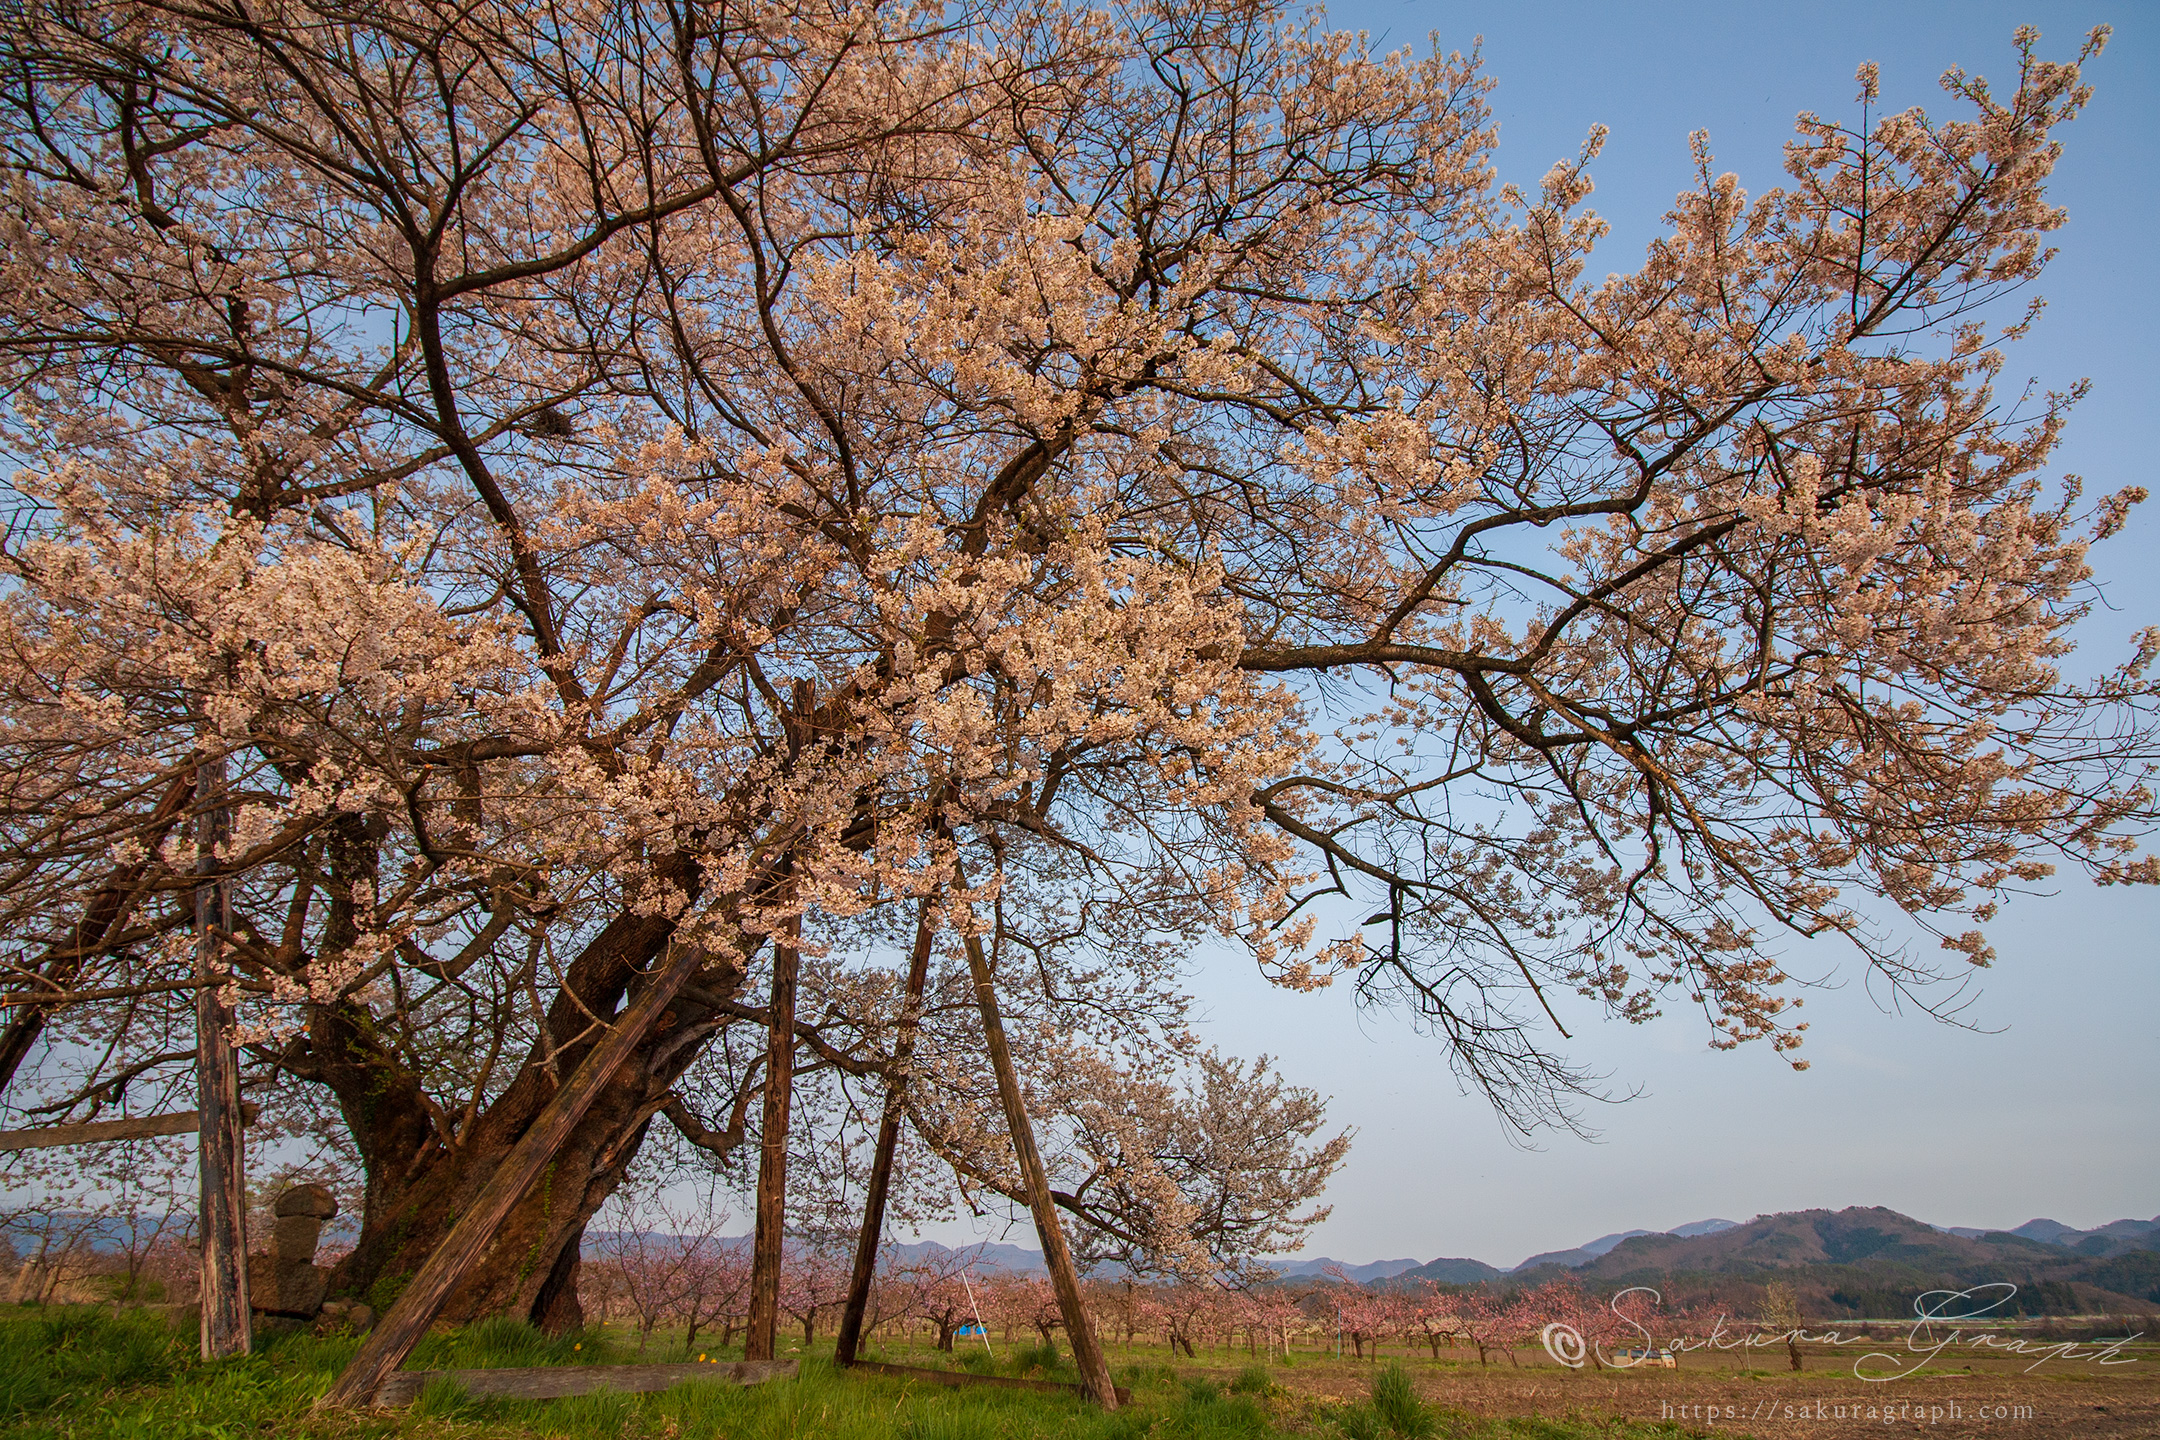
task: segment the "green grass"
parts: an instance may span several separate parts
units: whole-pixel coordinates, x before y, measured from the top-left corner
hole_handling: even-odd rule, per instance
[[[583,1331],[558,1337],[547,1336],[525,1322],[500,1317],[484,1320],[455,1331],[431,1333],[420,1342],[403,1368],[418,1370],[504,1368],[633,1362],[637,1357],[621,1349],[601,1332]]]
[[[1105,1414],[1073,1395],[999,1389],[953,1389],[836,1372],[822,1358],[806,1358],[797,1380],[747,1387],[697,1380],[658,1394],[601,1394],[544,1402],[475,1398],[447,1379],[432,1383],[403,1411],[317,1416],[309,1408],[355,1351],[354,1336],[261,1335],[257,1354],[212,1365],[198,1360],[192,1334],[178,1335],[153,1313],[58,1307],[0,1309],[0,1433],[23,1440],[230,1440],[270,1436],[338,1440],[722,1440],[1193,1440],[1274,1440],[1278,1437],[1369,1440],[1429,1434],[1439,1440],[1648,1440],[1685,1434],[1676,1427],[1617,1421],[1487,1420],[1423,1406],[1400,1371],[1379,1371],[1370,1404],[1346,1407],[1294,1394],[1274,1382],[1266,1366],[1248,1366],[1227,1384],[1161,1364],[1124,1367],[1118,1378],[1133,1390],[1132,1406]],[[444,1369],[621,1361],[624,1351],[598,1332],[558,1340],[500,1319],[428,1337],[409,1368]],[[1070,1378],[1070,1360],[1042,1346],[1001,1351],[997,1373]]]

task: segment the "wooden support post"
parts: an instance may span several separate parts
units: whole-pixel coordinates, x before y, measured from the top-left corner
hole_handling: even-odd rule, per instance
[[[794,940],[800,918],[790,920],[787,936],[775,936],[774,971],[770,999],[765,1091],[763,1099],[760,1160],[756,1193],[751,1282],[745,1340],[745,1361],[768,1361],[776,1358],[778,1308],[785,1239],[787,1148],[791,1103],[795,1005],[798,955]]]
[[[705,953],[694,946],[672,952],[603,1039],[549,1102],[368,1336],[340,1376],[315,1405],[318,1411],[370,1405],[380,1387],[423,1336],[455,1288],[489,1248],[503,1219],[553,1158],[600,1093],[706,960]]]
[[[1084,1307],[1071,1254],[1052,1200],[1047,1177],[1020,1092],[994,991],[993,979],[979,936],[967,934],[964,943],[996,1079],[1040,1242],[1085,1393],[1105,1410],[1116,1410],[1119,1402],[1106,1361]]]
[[[226,836],[225,761],[221,758],[200,760],[196,769],[198,875],[205,877],[195,890],[195,1013],[197,1038],[200,1279],[200,1354],[206,1361],[247,1354],[253,1346],[246,1262],[243,1128],[237,1058],[229,1036],[232,1017],[215,982],[224,979],[216,932],[231,930],[230,906],[224,882],[213,878],[221,866],[215,850]]]
[[[912,1055],[919,1023],[933,933],[931,926],[932,899],[924,898],[903,995],[901,1016],[869,1183],[847,1298],[836,1342],[835,1362],[844,1368],[855,1363],[882,1236],[882,1226],[904,1106],[907,1067]]]

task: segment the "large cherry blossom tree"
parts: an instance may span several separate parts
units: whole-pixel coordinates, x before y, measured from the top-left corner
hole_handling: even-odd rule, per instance
[[[1945,116],[1875,113],[1871,71],[1841,119],[1802,116],[1780,186],[1752,196],[1711,159],[1632,269],[1592,280],[1591,142],[1528,195],[1500,185],[1475,57],[1376,53],[1267,4],[1146,4],[1106,16],[1051,5],[591,5],[65,0],[0,21],[7,587],[0,615],[0,897],[13,1002],[0,1048],[10,1099],[84,1114],[187,1064],[197,836],[210,834],[233,920],[216,931],[252,1090],[349,1153],[365,1181],[361,1237],[336,1279],[355,1291],[410,1272],[663,960],[703,962],[458,1289],[448,1312],[573,1319],[580,1235],[663,1115],[686,1145],[725,1157],[803,1083],[805,1128],[905,1115],[913,1181],[1024,1196],[1032,1181],[992,1144],[1017,1104],[1042,1113],[1049,1172],[1095,1253],[1226,1264],[1286,1244],[1336,1160],[1308,1096],[1199,1050],[1185,1028],[1181,964],[1200,945],[1242,944],[1272,981],[1309,990],[1341,977],[1439,1033],[1441,1056],[1520,1125],[1567,1119],[1563,1003],[1641,1022],[1673,999],[1701,1008],[1721,1044],[1799,1045],[1779,939],[1841,933],[1862,964],[1923,995],[1934,972],[1866,918],[1876,897],[1976,966],[1999,898],[2066,861],[2110,881],[2160,879],[2136,845],[2150,814],[2150,630],[2135,655],[2066,667],[2102,540],[2143,492],[2088,499],[2047,469],[2070,402],[1994,388],[2061,219],[2044,187],[2084,82],[2021,33],[2003,85],[1951,71]],[[1003,1006],[1020,1074],[992,1075],[980,1038]]]

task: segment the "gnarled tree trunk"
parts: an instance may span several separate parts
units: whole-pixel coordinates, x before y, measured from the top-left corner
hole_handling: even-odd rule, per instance
[[[603,928],[571,965],[547,1017],[546,1032],[504,1092],[447,1145],[418,1082],[376,1039],[371,1018],[357,1006],[319,1006],[312,1011],[306,1048],[297,1058],[334,1092],[363,1157],[367,1189],[359,1241],[329,1276],[329,1291],[384,1302],[416,1271],[552,1097],[606,1033],[591,1018],[613,1019],[635,980],[665,954],[674,928],[665,917],[624,914]],[[499,1314],[519,1315],[555,1333],[579,1327],[583,1315],[576,1288],[582,1234],[589,1219],[618,1184],[653,1118],[700,1049],[689,1032],[716,1029],[727,1020],[708,1005],[680,995],[591,1106],[541,1177],[515,1205],[487,1253],[455,1290],[439,1317],[452,1322]],[[732,956],[702,971],[691,988],[716,997],[731,997],[742,981],[741,961]]]

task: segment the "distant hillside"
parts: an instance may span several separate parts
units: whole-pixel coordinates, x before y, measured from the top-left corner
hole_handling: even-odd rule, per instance
[[[977,1274],[1006,1273],[1021,1274],[1046,1273],[1040,1252],[1009,1244],[983,1242],[963,1247],[947,1247],[932,1240],[888,1245],[887,1252],[903,1264],[942,1255],[961,1254],[973,1257],[972,1267]],[[630,1232],[588,1231],[585,1237],[588,1253],[601,1252]],[[748,1254],[754,1237],[746,1235],[718,1237],[715,1243],[720,1250]],[[650,1236],[663,1236],[666,1232],[638,1232]]]
[[[1590,1264],[1628,1239],[1656,1233],[1642,1230],[1631,1230],[1609,1234],[1568,1250],[1540,1253],[1507,1270],[1475,1259],[1445,1257],[1399,1271],[1397,1277],[1412,1281],[1423,1279],[1443,1284],[1473,1284],[1546,1266],[1572,1268]],[[1721,1219],[1708,1219],[1683,1225],[1665,1234],[1677,1236],[1703,1235],[1733,1228],[1734,1222]]]
[[[2019,1288],[2005,1314],[2136,1314],[2160,1305],[2160,1221],[2120,1220],[2086,1231],[2038,1218],[2009,1231],[1933,1226],[1880,1206],[1761,1215],[1744,1224],[1713,1217],[1662,1232],[1616,1231],[1567,1250],[1543,1252],[1508,1270],[1467,1257],[1441,1257],[1422,1263],[1407,1258],[1352,1264],[1323,1257],[1275,1262],[1284,1282],[1311,1282],[1335,1265],[1355,1283],[1390,1288],[1419,1282],[1509,1289],[1571,1277],[1602,1293],[1638,1283],[1736,1314],[1756,1314],[1769,1279],[1792,1285],[1809,1317],[1902,1317],[1920,1292],[2008,1280]],[[1043,1274],[1039,1251],[988,1241],[956,1249],[923,1240],[890,1248],[903,1263],[932,1255],[968,1253],[976,1273]],[[748,1248],[745,1235],[721,1243]]]
[[[1614,1248],[1624,1240],[1653,1233],[1645,1230],[1629,1230],[1608,1235],[1571,1249],[1534,1255],[1522,1262],[1515,1270],[1528,1270],[1544,1265],[1554,1265],[1571,1268],[1587,1265]]]
[[[2090,1230],[2079,1230],[2049,1218],[2036,1218],[2005,1232],[1994,1232],[1968,1227],[1947,1227],[1946,1233],[1967,1238],[1979,1238],[1991,1233],[2006,1233],[2066,1249],[2093,1258],[2111,1257],[2154,1248],[2160,1241],[2160,1217],[2150,1220],[2120,1219]]]
[[[1977,1239],[1952,1235],[1883,1207],[1853,1207],[1840,1211],[1815,1210],[1764,1216],[1726,1230],[1694,1236],[1646,1235],[1625,1239],[1586,1265],[1574,1267],[1584,1278],[1607,1279],[1649,1271],[1719,1274],[1823,1264],[1844,1265],[1863,1261],[1955,1269],[2017,1261],[2044,1265],[2060,1258],[2059,1251],[2038,1241],[2001,1233]]]
[[[1686,1237],[1716,1233],[1720,1231],[1736,1228],[1737,1222],[1719,1218],[1713,1218],[1675,1227],[1667,1233],[1677,1236]]]
[[[961,1247],[947,1247],[932,1240],[906,1244],[891,1244],[890,1251],[904,1263],[928,1257],[956,1254],[972,1256],[974,1269],[979,1273],[1001,1273],[1026,1274],[1047,1273],[1040,1251],[1009,1244],[984,1242]]]
[[[1363,1284],[1389,1279],[1419,1267],[1419,1261],[1409,1258],[1357,1264],[1321,1257],[1316,1259],[1276,1262],[1271,1267],[1283,1278],[1296,1278],[1320,1275],[1330,1267],[1339,1267],[1350,1280]]]
[[[2143,1250],[2106,1257],[2086,1257],[2066,1247],[2003,1231],[1959,1236],[1883,1207],[1852,1207],[1841,1211],[1815,1210],[1756,1217],[1746,1224],[1693,1237],[1672,1234],[1631,1236],[1583,1266],[1548,1265],[1509,1273],[1508,1281],[1535,1284],[1567,1273],[1601,1290],[1646,1283],[1673,1293],[1701,1293],[1742,1310],[1764,1281],[1775,1278],[1795,1286],[1809,1315],[1899,1316],[1908,1313],[1914,1297],[1926,1290],[2009,1281],[2019,1287],[2003,1314],[2132,1312],[2160,1302],[2160,1253]]]
[[[1398,1277],[1411,1280],[1428,1279],[1440,1284],[1463,1285],[1477,1284],[1503,1278],[1507,1272],[1478,1260],[1465,1258],[1437,1258]]]

